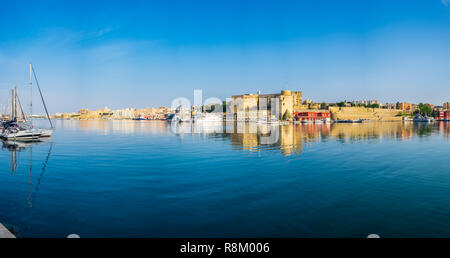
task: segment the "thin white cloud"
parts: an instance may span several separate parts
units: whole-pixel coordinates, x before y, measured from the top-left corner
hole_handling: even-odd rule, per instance
[[[450,2],[450,0],[441,0],[441,1],[445,6],[449,6]]]

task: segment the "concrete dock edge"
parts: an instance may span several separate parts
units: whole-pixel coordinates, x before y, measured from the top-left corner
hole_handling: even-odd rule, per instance
[[[0,223],[0,238],[16,238],[7,228],[3,226],[4,225]]]

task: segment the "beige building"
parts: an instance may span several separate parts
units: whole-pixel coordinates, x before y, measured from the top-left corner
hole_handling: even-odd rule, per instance
[[[447,102],[443,104],[444,109],[449,110],[450,110],[450,102]]]
[[[79,117],[79,119],[85,120],[86,119],[95,119],[99,118],[99,116],[98,112],[89,110],[87,109],[81,109],[78,111]]]
[[[398,102],[397,105],[397,109],[411,111],[413,110],[412,104],[410,103],[402,103]]]
[[[289,113],[291,116],[296,106],[302,106],[302,92],[298,91],[292,92],[288,90],[284,90],[280,93],[270,94],[249,94],[232,96],[231,110],[227,111],[232,113],[237,120],[247,121],[251,121],[260,119],[269,118],[269,115],[276,116],[271,118],[280,119],[285,113]]]
[[[135,109],[133,108],[126,108],[124,109],[114,110],[113,112],[112,119],[119,119],[117,120],[126,119],[133,119],[135,116]]]
[[[434,105],[429,103],[425,103],[424,106],[427,106],[433,109],[434,107]]]

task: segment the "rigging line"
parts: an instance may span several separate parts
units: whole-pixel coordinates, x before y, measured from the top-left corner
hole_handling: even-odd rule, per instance
[[[19,105],[19,107],[21,111],[23,117],[26,122],[27,120],[22,107],[20,101],[20,100],[17,95],[15,97]]]
[[[35,72],[34,67],[32,67],[32,71],[37,84],[41,99],[43,103],[43,105],[45,109],[47,116],[48,119],[52,129],[53,129],[53,127],[48,111],[42,94],[38,80]]]

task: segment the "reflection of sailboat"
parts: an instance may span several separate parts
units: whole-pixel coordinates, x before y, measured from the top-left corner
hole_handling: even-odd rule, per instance
[[[35,189],[36,190],[32,191],[33,173],[33,145],[42,144],[48,141],[27,142],[19,141],[2,141],[2,148],[7,150],[11,152],[11,156],[9,166],[11,171],[15,174],[17,171],[18,166],[17,163],[17,153],[24,151],[28,149],[30,150],[30,157],[29,180],[29,192],[27,200],[28,200],[28,203],[32,208],[36,195],[39,191],[40,184],[43,177],[52,151],[53,144],[50,140],[50,146],[46,158],[43,163],[42,170],[37,180]]]
[[[7,150],[11,152],[11,154],[9,162],[9,167],[11,172],[16,173],[17,171],[17,152],[21,152],[25,150],[31,146],[32,144],[31,142],[15,141],[3,141],[2,144],[2,148]]]
[[[32,207],[35,199],[36,195],[39,191],[40,184],[42,179],[45,172],[46,167],[52,151],[53,144],[51,141],[49,150],[45,160],[43,164],[42,170],[37,180],[36,186],[34,191],[32,192],[31,193],[31,188],[32,180],[31,182],[32,176],[32,166],[31,168],[32,162],[30,162],[30,183],[29,181],[30,186],[28,199],[28,203],[30,207]],[[31,146],[30,153],[32,154],[32,148]],[[32,155],[31,156],[32,159]]]

